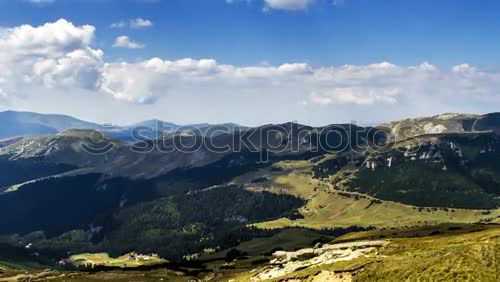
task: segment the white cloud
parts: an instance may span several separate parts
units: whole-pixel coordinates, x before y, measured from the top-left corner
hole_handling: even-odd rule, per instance
[[[204,59],[198,60],[189,58],[172,61],[155,58],[143,62],[134,64],[121,64],[107,65],[107,70],[113,73],[112,67],[120,67],[120,75],[116,77],[119,81],[108,81],[109,76],[105,71],[103,86],[113,85],[121,91],[107,91],[120,99],[139,101],[154,101],[167,93],[165,88],[175,92],[178,87],[194,89],[199,89],[200,92],[213,92],[217,89],[230,89],[235,92],[255,91],[260,88],[264,91],[269,91],[274,88],[286,87],[289,83],[311,75],[313,70],[309,65],[303,63],[285,64],[278,66],[248,66],[240,67],[232,65],[219,64],[214,59]],[[134,77],[137,79],[123,79],[126,77]],[[137,80],[138,90],[134,85]],[[138,99],[139,92],[143,94]],[[114,88],[109,86],[108,90]],[[129,99],[123,97],[134,97]]]
[[[123,28],[127,26],[127,22],[123,21],[121,21],[113,23],[109,26],[112,28]]]
[[[35,4],[50,4],[55,2],[55,0],[25,0],[28,2]]]
[[[17,60],[21,57],[33,59],[38,56],[58,57],[71,51],[88,47],[94,38],[95,27],[87,25],[76,27],[71,23],[63,19],[61,19],[53,23],[47,23],[39,27],[35,27],[28,25],[23,25],[12,28],[0,28],[0,61]]]
[[[130,102],[145,103],[152,103],[162,96],[166,94],[166,90],[172,86],[176,85],[201,82],[205,79],[211,79],[223,72],[225,66],[220,66],[213,60],[203,60],[183,59],[175,61],[165,61],[158,58],[154,58],[149,60],[137,63],[112,63],[106,64],[103,70],[102,89],[105,93],[112,95],[114,98]]]
[[[323,93],[312,93],[310,98],[311,102],[320,105],[343,104],[370,105],[377,103],[388,104],[393,104],[397,103],[397,97],[400,93],[399,89],[396,88],[392,89],[373,89],[361,87],[344,88],[340,87]]]
[[[306,10],[309,6],[311,4],[315,1],[313,0],[265,0],[266,8],[266,9],[287,10],[293,11]]]
[[[24,25],[10,28],[0,27],[0,107],[13,99],[30,101],[34,96],[39,97],[32,105],[22,108],[36,110],[37,103],[45,103],[51,107],[58,101],[75,93],[84,93],[93,99],[100,97],[109,104],[103,106],[103,113],[110,104],[116,105],[151,104],[170,106],[170,111],[178,111],[178,115],[200,115],[199,120],[203,120],[207,114],[218,117],[227,113],[227,120],[239,115],[249,115],[249,119],[274,122],[284,118],[299,118],[301,113],[307,118],[321,116],[321,120],[335,120],[329,116],[333,112],[358,118],[372,114],[381,115],[374,118],[381,120],[388,116],[405,116],[423,113],[466,110],[480,112],[497,107],[500,103],[500,72],[488,71],[465,63],[447,68],[440,68],[427,62],[412,66],[402,66],[386,62],[372,64],[317,67],[301,62],[278,65],[261,64],[245,66],[222,64],[211,58],[203,59],[188,58],[177,60],[154,58],[133,62],[121,61],[105,63],[103,52],[93,47],[95,28],[89,25],[76,26],[62,19],[55,22],[37,26]],[[120,45],[137,48],[141,45],[126,37],[116,41]],[[52,93],[60,93],[57,99],[45,102]],[[253,110],[243,113],[237,110],[243,105]],[[139,108],[145,111],[157,106],[151,106]],[[124,103],[108,102],[112,100],[128,102]],[[74,99],[65,98],[68,102]]]
[[[113,47],[117,48],[121,48],[138,49],[143,48],[146,46],[143,44],[132,41],[128,36],[118,36],[115,40]]]
[[[113,28],[122,28],[129,27],[135,29],[151,27],[154,25],[153,22],[147,19],[140,18],[137,18],[126,21],[122,20],[111,24],[110,27]]]
[[[137,19],[132,19],[130,22],[130,27],[133,28],[142,28],[149,27],[153,26],[153,24],[150,20],[139,18],[135,18]]]
[[[226,0],[226,3],[230,4],[234,4],[238,2],[244,2],[248,4],[252,2],[253,1],[255,0]]]
[[[477,72],[477,70],[476,68],[471,66],[468,64],[461,64],[459,65],[453,66],[452,69],[453,72],[459,74],[473,74]]]
[[[212,59],[186,59],[171,61],[155,58],[137,63],[115,63],[106,65],[102,84],[106,92],[121,100],[140,102],[153,102],[170,92],[179,91],[187,86],[202,93],[219,91],[215,89],[232,89],[236,95],[241,92],[269,93],[287,99],[286,92],[302,92],[303,97],[308,97],[310,104],[328,105],[349,104],[357,106],[382,104],[392,105],[426,97],[431,101],[438,99],[471,99],[499,97],[496,90],[500,85],[500,74],[496,73],[490,74],[478,71],[466,77],[455,72],[456,66],[448,70],[440,70],[427,62],[416,66],[403,67],[385,62],[367,65],[347,65],[339,67],[325,67],[315,68],[305,63],[285,64],[278,66],[239,66],[220,64]]]
[[[25,25],[12,28],[0,28],[0,71],[7,82],[8,87],[3,88],[3,92],[18,92],[20,87],[27,84],[32,85],[39,84],[50,88],[58,86],[93,88],[97,87],[96,82],[99,76],[102,64],[103,51],[90,48],[94,35],[95,27],[87,25],[77,27],[62,18],[54,23],[49,23],[36,27]]]

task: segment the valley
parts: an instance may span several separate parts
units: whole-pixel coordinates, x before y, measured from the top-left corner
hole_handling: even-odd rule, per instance
[[[316,128],[293,123],[270,125],[212,136],[178,135],[134,143],[104,134],[97,144],[93,138],[96,131],[87,129],[72,129],[55,134],[17,138],[0,147],[0,212],[3,216],[0,226],[0,281],[32,280],[75,281],[135,279],[142,281],[163,279],[175,281],[197,280],[234,281],[376,281],[415,280],[417,272],[431,280],[439,276],[449,279],[493,281],[500,222],[500,145],[498,115],[452,115],[448,114],[365,128],[347,125],[333,125]],[[101,143],[114,145],[112,150],[91,154],[81,146],[93,147]],[[177,151],[165,150],[180,142],[192,149]],[[396,129],[410,125],[418,128],[403,136]],[[231,150],[219,151],[199,144],[210,144],[218,148],[226,146]],[[148,149],[140,152],[129,149],[133,145]],[[234,138],[247,141],[235,146]]]

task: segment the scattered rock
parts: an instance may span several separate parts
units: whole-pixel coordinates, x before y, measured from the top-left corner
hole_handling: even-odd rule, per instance
[[[299,250],[294,252],[278,251],[273,254],[274,259],[270,261],[270,266],[266,267],[251,279],[254,281],[277,278],[305,268],[316,266],[332,264],[341,261],[348,261],[363,256],[373,255],[377,249],[387,245],[388,241],[378,240],[376,241],[367,241],[336,244],[326,244],[318,248],[308,248]],[[326,273],[321,276],[333,275],[330,273]],[[351,281],[349,280],[330,280],[333,281]],[[331,281],[329,280],[312,280],[315,281]]]

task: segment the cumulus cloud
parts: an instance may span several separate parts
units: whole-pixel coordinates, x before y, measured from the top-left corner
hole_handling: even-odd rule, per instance
[[[108,63],[104,69],[102,85],[107,93],[118,99],[139,102],[153,102],[172,91],[177,91],[187,85],[204,93],[213,89],[234,89],[235,93],[249,91],[264,92],[283,96],[284,100],[288,91],[302,91],[309,101],[308,104],[327,105],[348,104],[360,106],[367,105],[392,105],[429,95],[428,99],[472,99],[498,97],[495,89],[500,86],[500,74],[483,72],[476,69],[472,72],[468,71],[466,76],[461,72],[457,73],[458,66],[443,71],[426,62],[416,66],[402,67],[387,62],[365,65],[348,65],[337,67],[324,67],[316,68],[304,63],[285,64],[278,66],[239,66],[220,64],[212,59],[185,59],[172,61],[155,58],[143,62],[133,63]]]
[[[65,54],[69,51],[87,48],[94,38],[95,27],[87,25],[76,27],[71,23],[63,19],[61,19],[53,23],[47,23],[39,27],[35,27],[28,25],[23,25],[12,28],[0,28],[0,60],[4,61],[11,60],[17,60],[21,57],[25,58],[42,57],[58,57]]]
[[[24,25],[10,28],[0,28],[0,99],[8,99],[22,92],[37,95],[62,89],[61,93],[80,93],[80,89],[91,90],[92,95],[129,103],[146,104],[161,103],[173,96],[172,104],[184,99],[186,105],[202,99],[212,106],[222,102],[232,108],[263,100],[265,105],[256,102],[255,110],[260,107],[284,115],[292,116],[301,109],[310,109],[306,116],[323,111],[326,116],[333,110],[360,115],[373,111],[380,112],[380,108],[403,109],[405,115],[412,111],[435,107],[440,111],[457,111],[461,109],[482,109],[500,104],[500,72],[489,71],[467,64],[461,64],[447,68],[440,68],[427,62],[412,66],[402,66],[387,62],[362,65],[325,66],[317,67],[301,62],[292,62],[279,65],[258,65],[240,66],[221,63],[212,58],[202,59],[187,58],[178,60],[155,58],[131,62],[123,61],[105,62],[103,52],[93,47],[95,28],[89,25],[76,26],[62,19],[55,22],[37,26]],[[127,37],[117,40],[117,45],[137,48],[141,45]]]
[[[459,74],[472,74],[477,73],[477,69],[476,68],[471,66],[468,64],[461,64],[459,65],[453,66],[452,69],[453,72]]]
[[[154,25],[153,22],[147,19],[140,18],[136,18],[128,21],[126,21],[122,20],[111,24],[110,27],[113,28],[122,28],[129,27],[135,29],[137,29],[151,27]]]
[[[23,85],[30,85],[39,84],[49,88],[58,86],[96,88],[102,64],[103,52],[89,47],[94,38],[95,27],[87,25],[77,27],[62,18],[54,23],[49,23],[36,27],[25,25],[12,28],[0,28],[0,72],[6,82],[3,89],[3,93],[16,92]]]
[[[344,88],[340,87],[323,93],[311,93],[311,102],[321,105],[342,104],[371,105],[377,103],[395,104],[397,101],[397,97],[399,94],[399,89],[396,88],[392,89],[373,89],[360,87]]]
[[[143,48],[146,46],[143,44],[132,41],[128,36],[118,36],[115,40],[113,47],[118,48],[138,49]]]
[[[228,89],[240,90],[265,87],[274,88],[287,85],[292,81],[305,78],[313,74],[313,69],[308,65],[303,63],[285,64],[278,66],[252,66],[240,67],[218,63],[213,59],[197,59],[187,58],[174,61],[152,58],[152,59],[136,63],[110,63],[105,65],[103,73],[102,87],[105,92],[120,100],[143,103],[151,103],[168,93],[167,88],[175,92],[179,88],[199,88],[200,92],[209,92],[216,88],[226,87]]]
[[[293,11],[306,10],[310,4],[311,4],[315,1],[313,0],[265,0],[266,8],[266,9],[285,10]]]
[[[153,26],[153,24],[150,20],[139,18],[137,18],[130,21],[130,27],[133,28],[142,28],[149,27]]]

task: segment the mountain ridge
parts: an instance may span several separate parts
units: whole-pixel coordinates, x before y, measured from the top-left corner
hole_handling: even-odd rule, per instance
[[[285,247],[288,252],[309,246],[320,250],[322,242],[351,231],[377,229],[394,235],[396,228],[410,230],[442,224],[497,224],[500,219],[500,142],[498,113],[478,116],[458,116],[444,115],[395,122],[384,127],[364,127],[348,124],[313,127],[296,123],[270,124],[240,131],[236,130],[213,136],[187,134],[162,136],[135,142],[124,141],[92,129],[72,129],[46,136],[31,136],[5,143],[0,149],[0,212],[3,216],[0,226],[0,255],[2,244],[36,253],[53,261],[70,261],[68,253],[83,257],[115,258],[154,253],[173,262],[211,259],[211,253],[224,260],[223,267],[231,267],[240,261],[245,261],[246,269],[255,267],[242,250],[254,244],[261,246],[251,256],[268,259]],[[82,149],[100,144],[95,140],[116,145],[112,150],[94,154]],[[408,125],[416,127],[405,139],[394,135],[395,129]],[[182,150],[167,150],[180,143],[187,147]],[[235,140],[246,141],[237,146]],[[273,238],[283,233],[282,239]],[[228,151],[214,150],[226,147]]]
[[[182,125],[157,119],[141,121],[131,125],[126,125],[122,126],[109,124],[101,124],[85,121],[68,115],[60,114],[43,114],[34,112],[6,110],[0,113],[0,123],[4,124],[0,132],[0,139],[6,139],[16,137],[57,134],[70,129],[87,129],[98,130],[111,136],[127,141],[138,141],[132,135],[134,129],[145,127],[151,130],[146,130],[142,134],[143,137],[152,138],[157,138],[165,134],[172,134],[176,133],[181,134],[191,129],[196,129],[203,133],[213,128],[224,129],[226,133],[236,128],[247,128],[234,123],[212,124],[206,123]]]

